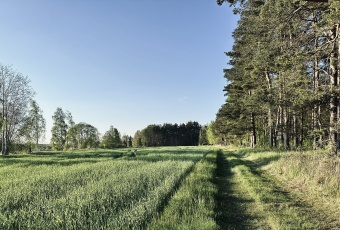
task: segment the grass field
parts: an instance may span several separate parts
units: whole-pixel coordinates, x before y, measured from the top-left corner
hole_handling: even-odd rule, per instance
[[[0,158],[0,229],[340,229],[339,158],[315,153],[272,152],[263,150],[239,149],[226,148],[222,151],[208,147],[163,147],[155,148],[74,151],[70,152],[43,152],[31,154],[13,155]]]

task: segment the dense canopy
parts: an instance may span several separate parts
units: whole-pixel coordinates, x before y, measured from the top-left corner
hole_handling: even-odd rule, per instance
[[[265,146],[289,149],[307,146],[322,147],[328,147],[335,154],[339,147],[339,140],[340,102],[339,91],[340,63],[339,59],[340,47],[340,1],[330,1],[326,3],[284,0],[280,1],[229,1],[220,0],[218,4],[229,3],[235,6],[235,12],[241,16],[238,25],[233,35],[235,41],[231,51],[226,53],[230,58],[229,64],[230,68],[224,70],[228,85],[224,88],[226,98],[226,102],[218,112],[216,120],[216,128],[224,138],[252,146]]]

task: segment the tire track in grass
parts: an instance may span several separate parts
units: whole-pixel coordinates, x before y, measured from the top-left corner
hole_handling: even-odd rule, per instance
[[[213,152],[205,154],[201,160],[195,163],[192,171],[186,177],[171,198],[167,203],[159,217],[152,222],[146,229],[203,229],[208,229],[213,230],[218,229],[214,219],[214,211],[215,201],[214,196],[217,190],[215,184],[211,182],[214,177],[216,156]]]
[[[279,186],[279,184],[272,178],[268,175],[256,169],[256,165],[251,161],[244,159],[238,154],[231,152],[227,153],[229,161],[233,161],[235,166],[235,172],[239,177],[241,182],[255,201],[256,205],[263,211],[267,223],[270,225],[271,229],[335,229],[322,220],[323,213],[314,211],[310,205],[298,198],[288,191]]]
[[[226,160],[226,155],[221,151],[219,151],[217,157],[216,183],[218,190],[216,197],[216,221],[220,228],[221,229],[270,229],[266,222],[263,212],[258,207],[255,200],[248,192],[245,186],[240,181],[240,175],[235,172],[234,167],[237,166],[232,158]]]

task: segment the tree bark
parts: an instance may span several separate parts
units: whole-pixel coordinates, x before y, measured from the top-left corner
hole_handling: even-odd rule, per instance
[[[272,116],[273,112],[272,111],[271,98],[272,100],[272,91],[271,93],[272,87],[272,82],[270,77],[268,71],[265,71],[265,76],[267,83],[267,87],[269,91],[269,97],[270,103],[269,101],[268,116],[268,127],[269,133],[268,131],[269,144],[270,148],[273,148],[274,146],[274,130],[273,125],[274,127]]]
[[[251,147],[253,148],[255,147],[257,143],[256,130],[255,121],[255,117],[254,112],[251,112],[251,122],[252,128],[251,143]]]
[[[329,142],[331,146],[331,149],[332,153],[337,154],[338,150],[338,132],[337,128],[338,118],[338,97],[336,93],[334,92],[337,90],[338,86],[338,73],[339,73],[337,60],[339,55],[338,52],[339,52],[338,47],[337,49],[338,44],[335,40],[337,36],[338,32],[338,26],[334,26],[334,27],[331,31],[331,40],[334,40],[334,42],[332,50],[330,56],[330,71],[331,69],[330,78],[330,88],[331,92],[330,99],[330,117],[329,138]]]
[[[284,119],[284,146],[285,150],[290,150],[290,126],[289,122],[290,122],[289,112],[287,108],[283,110],[284,115],[283,113]]]

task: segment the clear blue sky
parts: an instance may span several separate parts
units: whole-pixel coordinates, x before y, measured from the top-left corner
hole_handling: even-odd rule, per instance
[[[213,120],[220,106],[224,103],[223,88],[226,83],[222,70],[227,67],[227,58],[223,52],[231,50],[233,42],[231,35],[237,24],[237,17],[227,5],[221,7],[217,5],[215,0],[175,0],[171,1],[161,0],[132,0],[128,1],[114,0],[49,0],[5,0],[1,2],[0,27],[0,62],[5,65],[11,64],[15,70],[29,77],[31,85],[36,92],[35,99],[44,112],[44,116],[47,122],[46,143],[51,139],[50,131],[53,123],[52,116],[57,107],[70,111],[76,123],[85,122],[97,127],[102,135],[112,125],[123,134],[134,135],[135,131],[145,128],[148,124],[185,123],[190,120],[205,124]]]

